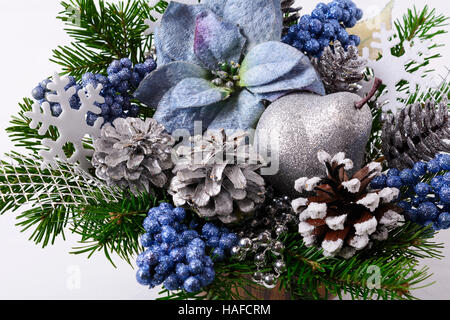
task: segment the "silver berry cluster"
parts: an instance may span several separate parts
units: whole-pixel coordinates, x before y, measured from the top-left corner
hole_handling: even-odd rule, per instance
[[[249,257],[253,257],[257,270],[253,275],[252,280],[259,284],[269,288],[275,287],[278,279],[286,268],[286,264],[283,258],[284,244],[280,241],[281,237],[289,231],[289,227],[297,228],[298,220],[293,211],[290,203],[291,199],[287,196],[281,197],[273,197],[271,187],[268,191],[268,196],[263,206],[257,210],[253,218],[240,230],[236,230],[241,239],[238,245],[232,249],[232,253],[239,259],[243,260]]]
[[[243,238],[240,240],[238,245],[232,248],[232,254],[240,260],[245,260],[249,254],[250,255],[254,256],[254,262],[258,270],[253,274],[252,279],[253,281],[270,289],[275,287],[281,274],[286,270],[286,264],[283,258],[283,252],[285,248],[284,244],[277,238],[272,238],[270,231],[264,231],[254,238]],[[266,270],[272,266],[272,272],[264,272],[261,270]],[[284,233],[284,229],[280,234]]]

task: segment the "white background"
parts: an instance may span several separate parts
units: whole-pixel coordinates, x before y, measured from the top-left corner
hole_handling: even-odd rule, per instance
[[[89,260],[84,256],[76,256],[68,253],[77,243],[78,237],[68,233],[65,241],[58,239],[56,244],[43,249],[27,239],[31,232],[21,233],[16,225],[15,213],[7,213],[0,217],[0,299],[154,299],[158,291],[148,289],[137,284],[135,280],[135,272],[130,266],[116,258],[117,269],[113,268],[100,251]],[[56,65],[48,61],[52,49],[69,42],[69,38],[63,30],[63,25],[55,18],[60,10],[59,1],[53,0],[39,1],[25,0],[1,1],[0,10],[0,38],[2,42],[0,53],[1,70],[0,85],[2,92],[0,124],[0,153],[8,152],[13,147],[4,130],[7,126],[11,116],[18,111],[17,103],[24,97],[29,97],[32,90],[40,80],[60,69]],[[430,280],[436,282],[433,286],[415,291],[416,295],[423,299],[450,299],[450,230],[439,234],[434,240],[447,243],[444,253],[447,259],[422,262],[431,269],[434,274]],[[394,11],[394,17],[400,17],[407,8],[415,4],[419,9],[426,5],[437,8],[439,12],[450,15],[450,5],[448,1],[440,0],[415,0],[411,1],[397,0]],[[384,6],[389,1],[356,0],[357,5],[369,16]],[[435,67],[444,72],[443,66],[448,65],[450,50],[448,46],[441,51],[444,57]],[[310,12],[317,1],[297,1],[304,6],[304,12]],[[440,37],[443,43],[450,43],[449,34]]]

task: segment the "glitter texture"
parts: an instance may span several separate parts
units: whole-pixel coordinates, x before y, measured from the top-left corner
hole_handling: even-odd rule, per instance
[[[294,184],[299,177],[312,176],[324,176],[326,173],[323,165],[317,161],[317,151],[323,150],[330,154],[344,152],[354,163],[356,168],[360,168],[364,158],[365,148],[371,132],[372,117],[369,107],[366,105],[359,110],[353,105],[362,98],[354,94],[346,92],[341,92],[322,97],[318,95],[309,93],[296,93],[281,98],[270,105],[261,117],[256,130],[256,142],[259,149],[264,155],[269,155],[272,161],[276,161],[278,155],[279,166],[278,173],[274,175],[267,175],[263,177],[279,191],[288,194],[294,193]]]

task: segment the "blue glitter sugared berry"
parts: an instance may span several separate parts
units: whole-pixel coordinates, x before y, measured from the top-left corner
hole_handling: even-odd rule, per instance
[[[386,187],[387,177],[384,175],[378,175],[380,176],[376,176],[371,182],[370,186],[374,189],[382,189]]]
[[[227,228],[209,223],[201,224],[196,221],[186,224],[186,211],[182,208],[175,208],[167,203],[162,203],[157,207],[150,209],[143,223],[144,228],[147,232],[141,236],[141,244],[147,249],[139,255],[136,262],[139,269],[136,276],[138,283],[152,287],[162,284],[169,290],[185,290],[189,292],[197,292],[212,282],[215,277],[213,258],[216,252],[220,253],[220,262],[231,255],[231,248],[238,243],[239,239],[237,235],[229,232]],[[112,69],[118,69],[117,65],[113,65]]]
[[[395,187],[401,189],[400,200],[398,204],[405,212],[405,217],[410,220],[423,226],[431,226],[435,230],[446,229],[450,227],[448,212],[448,207],[450,203],[450,172],[448,172],[450,159],[450,155],[446,154],[438,154],[435,158],[426,163],[421,161],[414,164],[413,168],[400,171],[396,169],[390,169],[386,176],[386,185],[389,187]],[[382,182],[374,179],[371,186],[375,187]]]
[[[196,277],[191,276],[185,280],[183,287],[186,291],[191,293],[199,291],[202,287],[200,280]]]
[[[131,95],[129,91],[134,91],[146,75],[156,69],[156,62],[152,59],[147,59],[144,63],[133,65],[130,59],[126,58],[113,61],[107,69],[108,76],[88,72],[83,75],[80,83],[78,85],[73,77],[69,77],[70,82],[65,89],[67,90],[72,87],[75,87],[76,91],[85,90],[89,84],[95,87],[101,84],[102,88],[100,95],[105,98],[105,103],[101,104],[95,104],[102,110],[98,115],[88,111],[86,118],[86,123],[92,127],[99,117],[104,119],[103,124],[108,123],[112,123],[116,118],[136,117],[139,113],[139,106],[131,103]],[[48,90],[47,85],[52,81],[49,79],[44,79],[32,92],[33,98],[41,104],[48,102],[53,116],[59,117],[63,111],[60,104],[48,101],[47,96],[55,93]],[[70,108],[78,110],[82,104],[77,94],[74,94],[70,99]]]
[[[350,45],[357,46],[361,43],[358,36],[354,35],[349,35],[345,29],[354,27],[358,21],[362,18],[363,14],[362,10],[358,8],[352,1],[334,1],[328,4],[321,3],[317,4],[315,8],[310,15],[303,15],[299,20],[298,24],[290,27],[287,34],[283,37],[282,41],[311,56],[319,57],[325,48],[331,45],[332,41],[339,40],[346,50]]]
[[[386,185],[389,187],[394,188],[401,188],[403,185],[402,179],[398,176],[389,176],[386,181]]]
[[[450,204],[450,186],[448,185],[444,185],[440,188],[439,193],[439,197],[440,201],[444,204]]]
[[[448,212],[444,212],[442,213],[441,213],[438,219],[438,225],[440,229],[446,229],[450,228],[450,215]]]

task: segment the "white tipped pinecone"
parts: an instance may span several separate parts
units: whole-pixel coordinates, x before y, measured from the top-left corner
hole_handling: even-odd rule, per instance
[[[101,179],[105,180],[108,184],[117,186],[124,190],[129,190],[135,194],[137,194],[145,191],[149,192],[152,185],[160,188],[164,187],[168,181],[168,176],[164,171],[173,168],[171,156],[172,147],[174,144],[174,139],[164,131],[164,126],[157,123],[153,118],[148,118],[144,121],[138,118],[119,118],[114,121],[113,125],[107,124],[102,128],[100,137],[94,141],[94,147],[95,151],[91,162],[96,169],[96,175]]]
[[[363,71],[367,64],[367,61],[359,56],[357,47],[353,46],[349,46],[346,51],[339,41],[334,41],[334,48],[328,47],[325,48],[321,57],[312,59],[313,64],[320,75],[328,94],[345,91],[348,92],[356,92],[358,89],[357,83],[363,79]]]
[[[310,192],[307,197],[293,200],[292,205],[295,212],[299,213],[299,232],[302,236],[306,246],[321,246],[326,256],[341,256],[345,258],[350,258],[359,250],[366,248],[372,240],[383,240],[387,239],[389,231],[399,225],[404,219],[402,215],[402,209],[392,203],[398,196],[399,190],[395,188],[385,188],[381,190],[369,190],[368,186],[374,177],[380,175],[382,169],[380,163],[371,163],[361,169],[350,178],[345,171],[352,168],[353,164],[342,152],[331,158],[330,156],[324,157],[322,153],[320,158],[326,158],[325,163],[328,175],[326,178],[301,178],[296,181],[295,188],[299,193]]]
[[[403,109],[395,116],[389,114],[383,124],[382,137],[382,142],[383,153],[390,166],[400,169],[411,168],[415,162],[422,161],[430,161],[438,152],[450,152],[450,132],[448,110],[448,101],[445,100],[437,105],[433,102],[429,101],[423,105],[420,103],[409,105]]]
[[[243,214],[253,213],[257,205],[263,203],[265,198],[265,185],[264,180],[256,171],[264,165],[258,154],[253,153],[251,147],[246,143],[247,133],[236,133],[228,137],[223,130],[218,131],[208,131],[202,136],[197,136],[192,139],[192,146],[184,146],[177,148],[177,154],[183,157],[176,161],[173,171],[175,175],[170,183],[169,193],[173,196],[173,200],[176,206],[188,204],[195,208],[201,217],[215,217],[226,223],[235,222]]]

